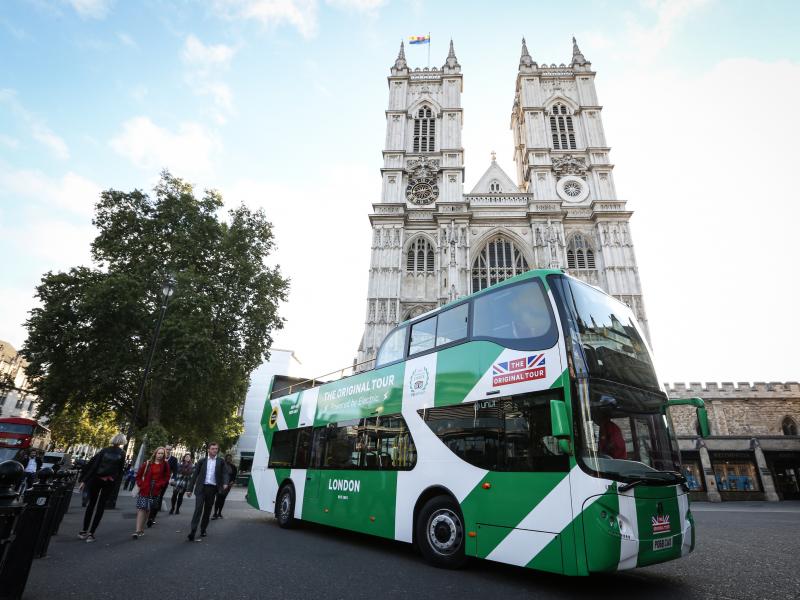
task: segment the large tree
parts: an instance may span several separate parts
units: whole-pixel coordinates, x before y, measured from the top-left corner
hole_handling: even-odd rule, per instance
[[[273,228],[262,211],[240,206],[221,219],[222,197],[214,190],[197,197],[191,185],[164,171],[151,196],[141,191],[104,191],[96,205],[93,223],[100,230],[91,247],[94,267],[75,267],[66,272],[46,273],[36,291],[42,307],[33,309],[26,324],[29,336],[21,352],[29,362],[28,373],[41,402],[40,413],[51,417],[72,406],[98,416],[114,411],[121,424],[131,420],[162,300],[162,282],[171,274],[177,282],[160,333],[143,404],[137,416],[137,427],[163,426],[173,435],[195,446],[215,435],[228,438],[242,427],[236,411],[245,398],[250,372],[269,356],[273,331],[282,327],[277,304],[286,298],[288,283],[278,268],[265,264],[274,246]]]

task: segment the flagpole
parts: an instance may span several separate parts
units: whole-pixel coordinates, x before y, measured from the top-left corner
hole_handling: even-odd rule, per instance
[[[428,34],[428,58],[427,65],[429,69],[430,67],[430,48],[431,44],[430,35],[430,31]]]

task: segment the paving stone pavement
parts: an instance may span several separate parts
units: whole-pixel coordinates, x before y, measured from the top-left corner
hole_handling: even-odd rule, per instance
[[[181,516],[162,515],[140,541],[129,538],[134,528],[134,502],[130,494],[123,494],[116,510],[106,512],[95,543],[88,544],[76,538],[83,512],[75,501],[51,544],[48,558],[34,561],[25,600],[158,598],[168,600],[194,597],[222,599],[291,598],[447,599],[578,598],[582,599],[661,598],[766,599],[787,600],[800,598],[800,573],[798,569],[800,503],[693,504],[698,532],[696,552],[680,560],[626,572],[581,578],[550,575],[484,561],[471,560],[462,571],[447,571],[428,567],[409,545],[311,524],[289,531],[280,529],[270,515],[254,510],[242,501],[244,491],[238,490],[226,503],[224,519],[210,522],[209,536],[199,544],[185,541],[195,500],[186,499]]]

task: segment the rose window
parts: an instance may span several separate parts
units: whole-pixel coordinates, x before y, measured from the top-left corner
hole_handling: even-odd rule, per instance
[[[582,186],[576,181],[569,181],[563,186],[563,190],[565,194],[573,198],[577,197],[581,194],[582,190]]]

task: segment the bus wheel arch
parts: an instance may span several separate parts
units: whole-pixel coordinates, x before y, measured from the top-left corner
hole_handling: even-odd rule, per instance
[[[296,494],[295,487],[291,479],[286,478],[279,487],[275,503],[275,510],[274,515],[280,527],[286,529],[295,527],[297,522],[294,515],[296,500]]]
[[[458,568],[466,562],[465,547],[466,529],[463,516],[458,502],[450,490],[440,486],[429,487],[420,495],[414,508],[413,533],[414,544],[428,562],[438,567],[451,568]],[[438,533],[434,534],[435,529]]]

